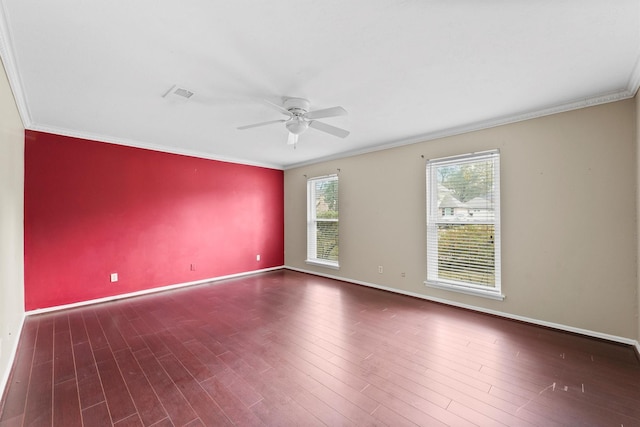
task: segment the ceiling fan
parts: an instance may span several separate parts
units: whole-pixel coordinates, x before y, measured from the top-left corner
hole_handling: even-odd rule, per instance
[[[242,130],[277,123],[284,123],[289,133],[288,144],[295,145],[298,140],[298,136],[304,132],[310,127],[330,134],[337,137],[344,138],[348,136],[350,132],[345,130],[316,120],[316,119],[347,115],[347,111],[343,108],[338,106],[314,111],[309,111],[310,103],[307,99],[288,97],[283,97],[283,107],[265,100],[266,105],[270,106],[289,118],[275,120],[237,127],[238,130]]]

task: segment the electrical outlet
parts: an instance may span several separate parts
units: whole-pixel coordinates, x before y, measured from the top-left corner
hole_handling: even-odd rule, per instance
[[[190,271],[196,271],[196,264],[192,264],[194,263],[190,264]]]
[[[383,266],[378,266],[378,273],[381,274],[383,273]]]
[[[261,258],[260,254],[257,254],[256,257],[256,261],[260,261],[261,259]]]
[[[110,277],[110,281],[113,283],[118,281],[118,273],[111,273]]]
[[[407,276],[406,275],[405,272],[402,272],[401,274],[401,278],[402,276],[403,278]]]

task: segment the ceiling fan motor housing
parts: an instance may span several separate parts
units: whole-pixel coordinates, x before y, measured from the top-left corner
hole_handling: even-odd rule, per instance
[[[310,104],[308,100],[301,98],[285,98],[283,100],[284,108],[291,113],[291,118],[285,124],[289,132],[295,135],[299,135],[308,129],[309,125],[308,120],[304,118],[304,114],[308,112]]]
[[[297,115],[301,115],[309,111],[310,106],[310,102],[306,99],[300,98],[296,98],[284,97],[283,100],[284,108],[293,114]]]

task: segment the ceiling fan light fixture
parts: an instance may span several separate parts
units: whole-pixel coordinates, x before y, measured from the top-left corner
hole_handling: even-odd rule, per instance
[[[295,135],[299,135],[305,131],[306,131],[309,126],[308,122],[298,117],[293,118],[293,119],[286,122],[286,127],[290,133]]]

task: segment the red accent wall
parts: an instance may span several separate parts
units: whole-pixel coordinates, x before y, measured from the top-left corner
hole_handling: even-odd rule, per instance
[[[30,310],[72,303],[164,286],[279,266],[284,264],[284,171],[177,155],[26,130],[25,135],[25,309]],[[110,274],[118,272],[119,282],[110,283]]]

